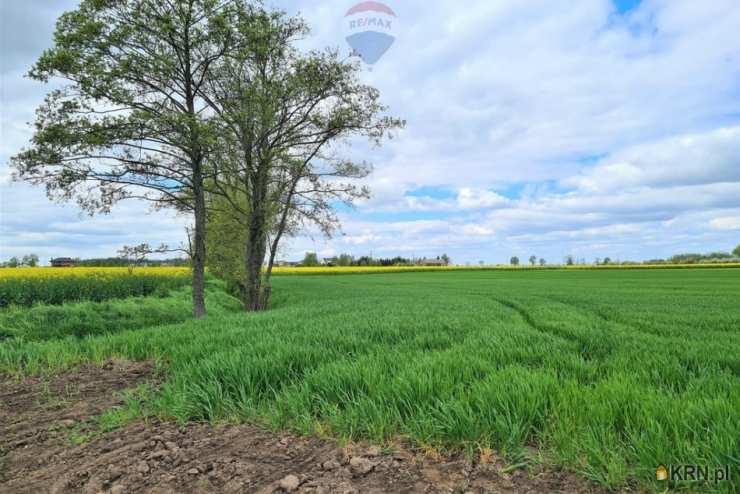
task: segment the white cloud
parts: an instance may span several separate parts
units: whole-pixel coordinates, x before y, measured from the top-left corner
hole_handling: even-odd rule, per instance
[[[9,169],[5,167],[0,167],[0,188],[9,186],[11,182],[11,174]]]
[[[643,186],[664,187],[678,185],[693,185],[724,182],[740,182],[740,126],[718,129],[705,133],[679,136],[639,145],[620,151],[605,159],[599,164],[586,170],[582,174],[563,181],[568,185],[592,192],[605,192]]]
[[[467,224],[462,227],[462,233],[466,235],[475,236],[481,236],[485,237],[493,235],[494,231],[491,229],[480,225],[474,224]]]
[[[341,240],[345,243],[350,245],[359,246],[366,245],[372,242],[376,242],[384,240],[382,236],[370,234],[361,234],[359,235],[347,235],[343,236]]]
[[[123,246],[146,242],[156,246],[164,242],[175,248],[185,239],[184,226],[188,224],[188,220],[168,212],[151,212],[147,204],[132,202],[124,202],[116,206],[110,215],[90,216],[80,213],[74,205],[61,205],[49,202],[42,189],[19,183],[0,185],[0,258],[36,253],[45,261],[53,257],[63,256],[80,257],[115,256],[117,250]]]
[[[723,217],[712,219],[710,222],[710,227],[717,230],[740,230],[740,216],[736,216],[732,217]]]
[[[489,190],[477,190],[470,188],[462,188],[458,191],[457,200],[457,204],[460,209],[476,209],[491,208],[503,205],[507,203],[507,199]]]

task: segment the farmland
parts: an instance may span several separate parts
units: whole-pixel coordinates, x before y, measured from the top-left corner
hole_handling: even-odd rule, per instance
[[[29,306],[37,303],[58,304],[66,302],[87,300],[98,302],[110,299],[149,295],[158,290],[162,292],[188,284],[190,280],[189,270],[184,268],[105,268],[14,268],[0,270],[0,308],[12,305],[24,305]]]
[[[139,361],[156,360],[169,378],[137,413],[182,421],[247,422],[303,433],[390,444],[400,439],[441,454],[463,451],[470,455],[490,449],[521,465],[542,462],[561,466],[606,487],[649,486],[657,464],[739,465],[740,445],[740,269],[488,271],[327,276],[278,276],[273,310],[245,316],[216,281],[209,282],[209,305],[214,307],[207,319],[178,321],[169,325],[141,318],[139,327],[126,326],[113,333],[88,337],[10,338],[0,343],[0,371],[12,374],[54,374],[89,361],[101,363],[112,357]],[[174,291],[169,297],[187,300],[187,291]]]

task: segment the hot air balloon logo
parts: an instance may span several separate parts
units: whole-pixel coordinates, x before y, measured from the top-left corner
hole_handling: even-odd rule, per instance
[[[372,1],[367,1],[356,4],[347,11],[344,20],[346,41],[353,50],[353,54],[359,56],[366,64],[373,65],[385,54],[395,41],[395,32],[397,17],[393,10],[383,3]]]

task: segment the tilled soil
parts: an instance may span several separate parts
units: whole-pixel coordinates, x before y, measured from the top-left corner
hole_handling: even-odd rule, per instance
[[[88,420],[121,403],[119,391],[146,382],[157,384],[153,364],[112,361],[101,367],[87,366],[46,381],[33,377],[22,381],[0,378],[0,493],[243,493],[301,492],[306,493],[588,493],[602,491],[572,475],[538,467],[506,473],[506,465],[493,455],[484,462],[472,462],[462,457],[435,459],[400,448],[386,452],[369,445],[339,446],[330,440],[271,433],[250,425],[224,425],[193,424],[185,426],[156,421],[139,421],[114,431],[95,435],[88,441],[75,446],[70,434],[83,429]]]

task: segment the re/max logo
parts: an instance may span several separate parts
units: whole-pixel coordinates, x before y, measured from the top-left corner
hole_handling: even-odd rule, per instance
[[[355,20],[350,21],[350,29],[354,29],[370,27],[377,27],[386,29],[390,30],[392,27],[392,22],[393,21],[379,18],[372,18],[362,18]]]
[[[656,473],[657,480],[668,480],[674,482],[711,482],[718,483],[730,480],[731,472],[729,465],[717,467],[712,467],[700,465],[671,465],[669,469],[665,469],[665,467],[661,465]]]

